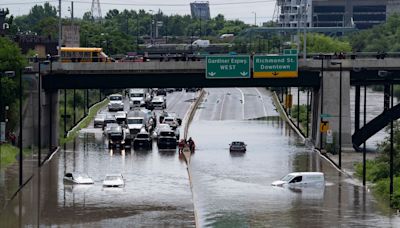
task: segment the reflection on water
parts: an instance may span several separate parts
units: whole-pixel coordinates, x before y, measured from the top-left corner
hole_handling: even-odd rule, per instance
[[[195,207],[200,221],[201,226],[216,227],[344,227],[365,226],[394,227],[400,224],[399,218],[387,215],[380,211],[370,193],[366,193],[363,188],[346,181],[347,177],[341,174],[317,154],[301,145],[301,141],[286,125],[283,121],[200,121],[192,123],[190,131],[198,146],[198,152],[192,157],[191,166]],[[325,173],[327,183],[332,183],[319,188],[284,188],[271,186],[272,182],[279,179],[288,173],[300,171],[317,171]],[[236,140],[243,141],[247,144],[247,152],[239,156],[233,155],[229,151],[229,143]]]
[[[0,227],[17,227],[21,224],[32,226],[42,225],[51,226],[65,226],[74,225],[88,227],[108,227],[112,226],[125,227],[130,223],[133,227],[137,226],[154,227],[162,226],[183,227],[194,227],[194,215],[192,199],[186,168],[186,164],[181,162],[176,150],[158,151],[155,143],[152,151],[119,150],[111,150],[105,149],[105,142],[95,137],[89,137],[82,135],[77,141],[70,144],[58,153],[51,162],[42,168],[41,173],[34,178],[23,191],[21,195],[21,201],[14,200],[0,217]],[[63,177],[66,172],[87,173],[94,181],[94,185],[76,185],[64,183]],[[125,180],[125,188],[102,188],[102,182],[106,174],[122,173]],[[19,213],[19,209],[28,213]]]

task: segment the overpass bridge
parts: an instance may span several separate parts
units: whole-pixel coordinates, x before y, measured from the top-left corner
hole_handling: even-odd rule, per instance
[[[318,132],[322,120],[329,121],[333,133],[337,135],[339,131],[339,98],[342,97],[342,144],[346,147],[350,147],[354,144],[358,146],[371,136],[370,129],[376,132],[385,127],[390,120],[396,119],[400,116],[398,108],[381,110],[390,113],[378,116],[379,120],[372,121],[360,129],[360,87],[370,85],[385,85],[400,84],[400,64],[397,58],[378,59],[374,58],[350,59],[340,59],[322,58],[320,59],[299,59],[298,77],[290,78],[256,78],[252,77],[244,79],[209,79],[205,78],[206,65],[205,61],[172,61],[164,62],[154,61],[137,63],[133,62],[127,63],[63,63],[55,62],[42,73],[42,87],[48,95],[50,105],[47,109],[58,110],[51,105],[58,106],[57,90],[62,89],[125,88],[156,87],[160,88],[167,87],[293,87],[307,87],[312,88],[311,137],[315,144],[319,145],[324,136]],[[350,86],[356,86],[355,131],[352,135],[350,109]],[[55,128],[53,132],[57,132],[56,126],[58,122],[58,118],[55,114],[51,119],[54,123],[49,125]],[[342,77],[342,94],[339,93],[339,87],[340,77]],[[321,114],[330,117],[325,119],[321,118]]]

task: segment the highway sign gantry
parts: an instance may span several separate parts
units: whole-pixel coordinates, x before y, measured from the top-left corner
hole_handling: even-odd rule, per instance
[[[291,78],[298,77],[298,55],[257,55],[259,56],[254,56],[253,61],[253,78]]]
[[[250,67],[250,56],[238,55],[240,56],[206,56],[206,79],[216,79],[237,78],[250,78],[251,74]]]

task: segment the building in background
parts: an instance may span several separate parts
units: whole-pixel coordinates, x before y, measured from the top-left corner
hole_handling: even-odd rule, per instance
[[[6,35],[7,31],[9,27],[8,23],[6,23],[6,17],[7,13],[5,9],[0,9],[0,36],[2,36]]]
[[[310,27],[312,20],[312,4],[313,0],[277,0],[277,4],[279,9],[278,22],[279,27],[292,27],[290,28],[297,27]]]
[[[62,46],[65,47],[80,47],[80,26],[78,25],[63,25],[62,28]]]
[[[304,27],[355,27],[359,29],[366,29],[379,24],[384,23],[389,15],[396,12],[400,12],[400,0],[317,0],[277,0],[277,4],[279,11],[278,18],[278,25],[281,27]]]
[[[190,3],[191,13],[192,18],[196,18],[204,20],[208,20],[210,19],[210,15],[209,2],[207,1],[203,1],[205,2],[196,2]]]

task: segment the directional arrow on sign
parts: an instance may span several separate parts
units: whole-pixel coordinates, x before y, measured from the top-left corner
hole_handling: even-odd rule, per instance
[[[274,72],[273,71],[272,75],[276,76],[280,74],[278,72]]]
[[[239,73],[243,76],[245,76],[249,73],[247,72],[241,72]]]
[[[208,73],[211,77],[216,75],[216,73],[214,72],[210,72]]]

